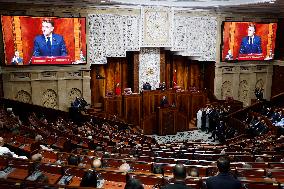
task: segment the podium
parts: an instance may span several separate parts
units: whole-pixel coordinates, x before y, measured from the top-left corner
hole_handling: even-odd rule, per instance
[[[72,62],[70,56],[33,56],[32,58],[32,62],[30,62],[34,65],[39,65],[52,64],[56,65],[67,64],[71,64]]]
[[[157,115],[158,121],[158,134],[161,135],[171,135],[176,134],[177,131],[176,130],[177,114],[178,112],[177,108],[173,107],[169,107],[161,108],[163,107],[158,107]]]

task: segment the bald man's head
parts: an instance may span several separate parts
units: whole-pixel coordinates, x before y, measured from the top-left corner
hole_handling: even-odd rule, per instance
[[[173,174],[175,179],[185,179],[186,177],[186,169],[184,165],[182,164],[176,164],[173,170]]]

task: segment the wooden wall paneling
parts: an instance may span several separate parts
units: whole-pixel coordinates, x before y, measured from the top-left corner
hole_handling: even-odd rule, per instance
[[[173,76],[173,80],[176,80],[178,86],[181,86],[184,90],[184,84],[183,71],[184,73],[183,66],[183,61],[182,57],[178,56],[175,56],[173,59],[173,68],[172,72]]]
[[[190,67],[189,60],[186,60],[185,64],[184,62],[184,77],[183,75],[184,79],[184,89],[187,90],[189,89],[190,78],[189,75],[190,74],[189,69]]]
[[[116,58],[116,61],[112,63],[114,71],[113,82],[113,84],[114,92],[118,86],[121,90],[123,85],[122,74],[122,66],[123,60],[120,58]],[[121,95],[121,94],[122,93],[118,94]]]
[[[202,93],[192,93],[191,96],[191,112],[190,110],[191,114],[190,119],[191,120],[196,117],[196,114],[199,108],[205,105],[206,101],[205,95]]]
[[[178,112],[177,115],[177,120],[175,124],[175,128],[176,132],[182,132],[188,130],[189,128],[187,115],[182,112]]]
[[[169,105],[175,104],[176,106],[176,94],[175,90],[167,90],[166,93],[166,95],[168,99]]]
[[[204,68],[204,77],[200,79],[202,79],[204,83],[203,88],[205,88],[209,90],[210,92],[211,90],[213,95],[214,93],[214,87],[215,71],[215,62],[203,62]]]
[[[123,96],[124,106],[124,117],[127,123],[130,123],[136,125],[140,125],[141,117],[141,96],[138,94],[134,95],[125,95]]]
[[[122,74],[126,73],[128,75],[124,76],[123,75],[123,80],[127,79],[127,84],[125,85],[123,89],[126,87],[129,88],[131,88],[134,93],[138,93],[140,91],[135,91],[134,82],[135,84],[134,77],[134,52],[127,52],[126,54],[127,56],[126,63],[123,67],[123,70]]]
[[[152,100],[150,95],[151,91],[144,91],[140,94],[142,95],[142,115],[143,119],[144,119],[151,115],[151,100]]]
[[[272,85],[271,92],[272,93],[271,96],[272,97],[276,95],[282,93],[280,92],[284,92],[284,85],[282,84],[284,80],[284,66],[277,66],[275,65],[273,69]]]
[[[123,118],[122,101],[122,97],[120,96],[115,96],[113,97],[108,97],[104,98],[104,105],[106,114],[113,115],[115,115],[119,117],[119,118]]]
[[[173,85],[172,80],[173,82],[173,76],[172,72],[173,68],[172,60],[173,58],[170,52],[171,51],[165,51],[165,76],[167,88],[171,88]]]
[[[134,52],[133,63],[134,64],[133,69],[134,87],[133,92],[135,93],[139,93],[139,52]]]
[[[187,117],[190,117],[191,103],[191,96],[189,92],[180,92],[182,93],[177,93],[177,105],[176,103],[179,112],[183,112]]]
[[[169,88],[173,87],[173,82],[172,84],[173,78],[171,71],[172,69],[172,64],[168,63],[166,65],[166,75],[165,73],[166,77],[165,75],[166,79],[166,84],[168,89]]]
[[[154,114],[156,113],[152,114],[142,119],[141,122],[142,127],[144,134],[148,135],[157,134],[158,134],[158,126],[156,118],[156,114]]]
[[[152,99],[153,97],[153,104],[152,109],[155,113],[157,111],[157,107],[161,107],[160,106],[161,99],[163,95],[162,93],[164,92],[157,90],[159,91],[154,91],[153,95]]]
[[[97,79],[96,77],[97,73],[102,76],[106,75],[104,73],[104,69],[102,65],[93,65],[91,68],[91,80],[90,84],[91,90],[91,104],[94,105],[94,103],[104,103],[105,89],[105,79]]]
[[[166,71],[166,54],[165,50],[161,49],[160,52],[160,82],[163,83],[161,82],[166,82],[167,85],[166,79],[167,80],[165,75]]]
[[[200,67],[199,62],[191,62],[190,67],[190,86],[188,87],[192,87],[201,88],[200,81]]]
[[[144,133],[145,134],[158,134],[158,132],[156,116],[155,96],[159,95],[160,92],[158,91],[143,91],[142,96],[142,105],[143,117],[141,123]]]
[[[105,66],[105,70],[106,76],[105,74],[106,84],[106,90],[105,92],[107,93],[111,91],[114,93],[115,91],[115,58],[108,58],[107,60],[107,64]]]

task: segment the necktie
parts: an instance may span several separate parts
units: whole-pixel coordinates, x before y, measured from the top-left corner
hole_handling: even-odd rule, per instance
[[[251,40],[252,41],[250,36],[249,39],[249,44],[251,44]]]
[[[47,37],[47,48],[49,52],[48,54],[51,55],[51,44],[50,37]]]

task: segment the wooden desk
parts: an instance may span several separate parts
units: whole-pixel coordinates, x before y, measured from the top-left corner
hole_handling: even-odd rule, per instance
[[[7,178],[10,179],[21,180],[25,180],[25,178],[29,175],[28,170],[29,169],[22,169],[16,168],[14,171],[9,174]]]
[[[122,117],[123,113],[122,108],[122,96],[116,96],[112,97],[105,97],[104,100],[104,110],[107,114],[114,115],[119,116],[117,117]]]
[[[178,92],[169,89],[164,91],[160,90],[144,91],[140,94],[125,95],[121,96],[107,97],[104,98],[104,110],[107,115],[115,115],[119,117],[119,118],[123,118],[125,122],[140,126],[143,130],[145,135],[159,134],[160,130],[158,129],[157,124],[159,121],[157,112],[160,105],[161,100],[163,96],[166,96],[170,105],[174,105],[176,108],[178,113],[176,119],[180,121],[175,125],[175,131],[171,131],[168,133],[175,134],[176,132],[189,130],[189,126],[188,124],[192,119],[196,117],[196,114],[199,108],[205,105],[206,101],[206,94],[202,92],[189,92],[191,91]]]
[[[58,174],[54,174],[45,172],[42,173],[49,178],[48,179],[49,184],[57,184],[57,183],[62,176],[63,175]]]

